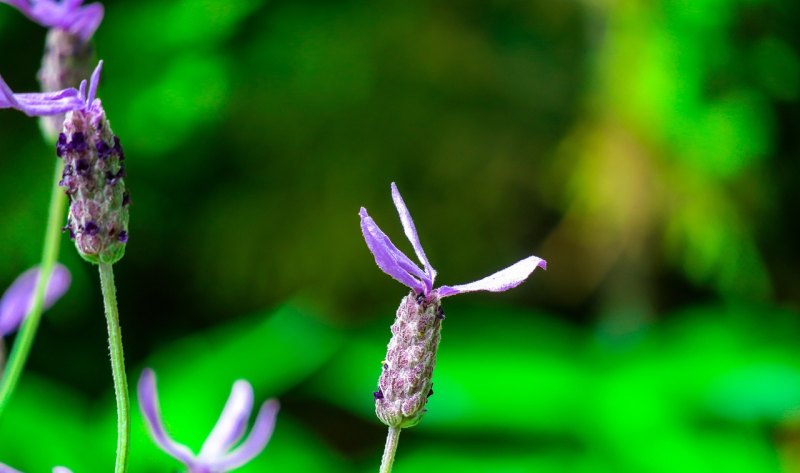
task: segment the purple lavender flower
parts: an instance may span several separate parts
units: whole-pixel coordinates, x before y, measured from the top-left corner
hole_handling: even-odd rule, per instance
[[[33,302],[35,288],[39,274],[39,268],[31,268],[20,275],[5,292],[0,300],[0,337],[7,336],[18,328],[28,313]],[[70,285],[71,277],[67,268],[60,264],[56,264],[51,274],[45,294],[44,309],[51,307],[54,303],[64,295]]]
[[[393,278],[410,288],[411,292],[402,300],[391,329],[393,335],[387,348],[387,353],[378,385],[379,389],[373,394],[376,405],[376,413],[380,420],[392,428],[406,428],[416,425],[424,414],[427,399],[432,393],[432,377],[444,314],[440,299],[465,292],[480,291],[501,292],[515,287],[521,283],[538,267],[546,269],[546,260],[531,255],[509,267],[484,278],[467,284],[434,288],[436,272],[427,259],[410,214],[396,186],[391,183],[392,197],[399,214],[404,231],[423,267],[421,268],[397,248],[362,207],[360,211],[362,234],[380,269]]]
[[[124,182],[125,170],[124,162],[125,156],[118,137],[114,135],[100,100],[95,98],[102,67],[102,60],[93,73],[88,91],[86,81],[81,84],[79,96],[84,102],[83,107],[68,113],[64,122],[63,132],[59,134],[56,146],[56,154],[65,160],[62,178],[59,184],[70,197],[69,217],[65,229],[75,241],[76,247],[83,258],[95,264],[104,263],[113,264],[123,256],[128,238],[128,209],[130,198]]]
[[[0,463],[0,473],[21,473],[21,472],[2,463]],[[53,468],[53,473],[73,473],[68,468],[60,466]]]
[[[94,3],[84,6],[82,0],[63,0],[59,2],[52,0],[0,0],[15,7],[32,20],[49,29],[46,40],[45,50],[38,76],[43,92],[51,92],[70,87],[77,87],[82,80],[89,75],[96,60],[94,48],[90,40],[103,19],[103,6],[99,3]],[[54,140],[60,131],[65,117],[64,112],[41,118],[41,125],[47,137]]]
[[[103,6],[98,2],[83,6],[83,0],[63,0],[59,2],[52,0],[0,0],[0,3],[5,3],[15,7],[34,22],[51,29],[60,29],[80,38],[85,42],[89,41],[101,22],[104,14]]]
[[[201,448],[200,452],[197,456],[187,447],[173,441],[167,433],[161,419],[156,384],[155,373],[150,369],[145,369],[138,385],[138,395],[141,409],[145,417],[150,432],[157,445],[164,451],[184,464],[191,473],[222,473],[238,468],[251,460],[263,450],[271,436],[279,406],[277,400],[268,400],[262,404],[250,434],[237,448],[231,450],[244,435],[253,405],[253,389],[247,381],[241,380],[235,382],[228,400],[217,423]]]
[[[38,93],[19,93],[15,94],[0,76],[0,109],[5,108],[12,108],[21,111],[29,116],[45,116],[62,114],[83,107],[83,102],[79,97],[79,91],[74,88],[68,88],[54,92]]]

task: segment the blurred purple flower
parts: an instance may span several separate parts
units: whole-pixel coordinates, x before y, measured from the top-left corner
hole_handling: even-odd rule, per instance
[[[391,187],[393,200],[399,214],[404,231],[424,269],[422,269],[396,247],[368,214],[365,208],[360,208],[361,228],[368,247],[374,256],[376,263],[386,274],[427,298],[434,292],[441,298],[466,292],[479,291],[502,292],[521,284],[538,266],[546,270],[546,261],[535,256],[531,256],[520,261],[507,268],[474,282],[452,286],[441,286],[434,291],[433,285],[437,273],[429,263],[421,244],[411,216],[395,184],[391,183]]]
[[[172,440],[167,433],[161,419],[154,370],[144,369],[138,385],[138,395],[141,409],[144,415],[150,432],[157,445],[167,453],[183,463],[189,469],[189,473],[223,473],[237,468],[247,463],[260,453],[267,444],[272,434],[279,405],[276,400],[268,400],[262,404],[250,434],[237,448],[231,449],[244,435],[253,405],[253,389],[247,381],[239,380],[234,383],[230,396],[217,423],[201,448],[199,455],[195,455],[189,448]]]
[[[32,268],[21,274],[6,291],[0,299],[0,338],[15,331],[21,324],[30,310],[39,273],[39,268]],[[52,306],[67,290],[71,281],[70,273],[64,265],[56,264],[53,269],[45,295],[44,305],[43,309],[45,310]]]
[[[15,94],[0,75],[0,109],[5,108],[13,108],[23,112],[29,116],[43,116],[63,114],[69,111],[79,109],[83,107],[84,103],[79,97],[79,91],[74,88],[68,88],[54,92],[36,93],[19,93]]]
[[[102,4],[94,3],[83,6],[83,0],[64,0],[60,1],[50,0],[0,0],[0,3],[6,3],[17,8],[21,12],[33,21],[45,27],[61,29],[80,38],[85,42],[91,38],[99,26],[103,18],[104,12]]]
[[[19,471],[4,464],[0,463],[0,473],[20,473]],[[68,468],[59,466],[53,468],[53,473],[73,473]]]

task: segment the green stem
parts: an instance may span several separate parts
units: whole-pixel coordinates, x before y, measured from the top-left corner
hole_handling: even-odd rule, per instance
[[[65,193],[59,188],[58,183],[61,178],[63,162],[59,158],[55,163],[54,178],[50,201],[49,212],[43,247],[39,276],[36,284],[33,303],[29,313],[17,336],[7,363],[7,368],[0,381],[0,417],[8,405],[21,375],[31,349],[43,310],[45,290],[59,253],[61,234],[61,227],[63,223],[66,198]]]
[[[111,264],[100,263],[99,267],[100,277],[108,329],[110,353],[117,408],[118,432],[115,473],[124,473],[127,468],[127,461],[129,444],[130,426],[129,398],[125,368],[122,341],[116,297],[116,290],[114,280],[113,268]]]
[[[380,473],[389,473],[391,472],[395,454],[397,447],[401,430],[401,428],[389,427],[387,438],[380,468]]]

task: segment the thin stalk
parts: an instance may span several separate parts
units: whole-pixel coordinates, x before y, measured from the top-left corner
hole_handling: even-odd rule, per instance
[[[113,268],[111,264],[100,263],[99,268],[102,291],[108,328],[110,353],[117,408],[118,432],[115,468],[115,473],[124,473],[127,468],[127,464],[130,430],[130,415],[129,408],[130,404],[127,383],[124,361],[124,357],[116,296],[116,290],[114,280]]]
[[[380,468],[380,473],[391,473],[392,468],[401,430],[401,428],[389,427],[384,451]]]
[[[57,184],[61,178],[63,161],[58,158],[55,162],[54,178],[52,187],[47,225],[45,233],[40,268],[40,272],[35,288],[33,304],[17,336],[7,363],[7,368],[0,381],[0,417],[8,404],[18,383],[31,349],[43,310],[46,287],[59,253],[61,236],[61,228],[63,224],[66,196]]]

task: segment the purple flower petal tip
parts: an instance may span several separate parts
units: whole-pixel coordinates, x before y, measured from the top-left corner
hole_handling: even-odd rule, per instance
[[[21,111],[29,116],[45,116],[62,114],[74,110],[83,108],[83,102],[79,97],[78,89],[70,88],[55,92],[39,93],[14,93],[0,75],[0,109],[5,108],[12,108]]]
[[[19,471],[4,464],[0,463],[0,473],[20,473]],[[53,468],[53,473],[73,473],[67,468],[62,466],[58,466]]]
[[[252,430],[245,440],[238,447],[233,448],[244,435],[253,405],[253,389],[247,381],[241,380],[234,383],[230,396],[216,425],[204,443],[199,454],[195,456],[189,448],[173,441],[166,432],[162,421],[155,382],[155,373],[150,369],[145,369],[140,379],[138,390],[140,405],[152,436],[157,445],[163,450],[186,465],[190,472],[223,473],[245,464],[261,452],[268,442],[275,422],[278,406],[276,401],[267,401],[262,405]]]
[[[0,300],[0,336],[5,336],[15,331],[21,325],[31,308],[39,275],[39,268],[31,268],[20,275],[5,292]],[[45,293],[43,311],[49,308],[65,294],[71,283],[71,276],[67,268],[60,264],[56,264],[53,269]]]
[[[395,279],[409,287],[417,293],[428,297],[433,290],[433,284],[437,273],[430,264],[420,242],[414,222],[396,185],[393,181],[391,187],[392,197],[400,218],[404,231],[425,271],[423,271],[404,254],[397,249],[369,216],[363,206],[359,212],[364,238],[380,269]],[[435,290],[440,298],[465,292],[480,291],[501,292],[515,287],[523,282],[538,267],[546,270],[547,262],[535,255],[522,260],[507,268],[475,282],[453,286],[442,286]]]

